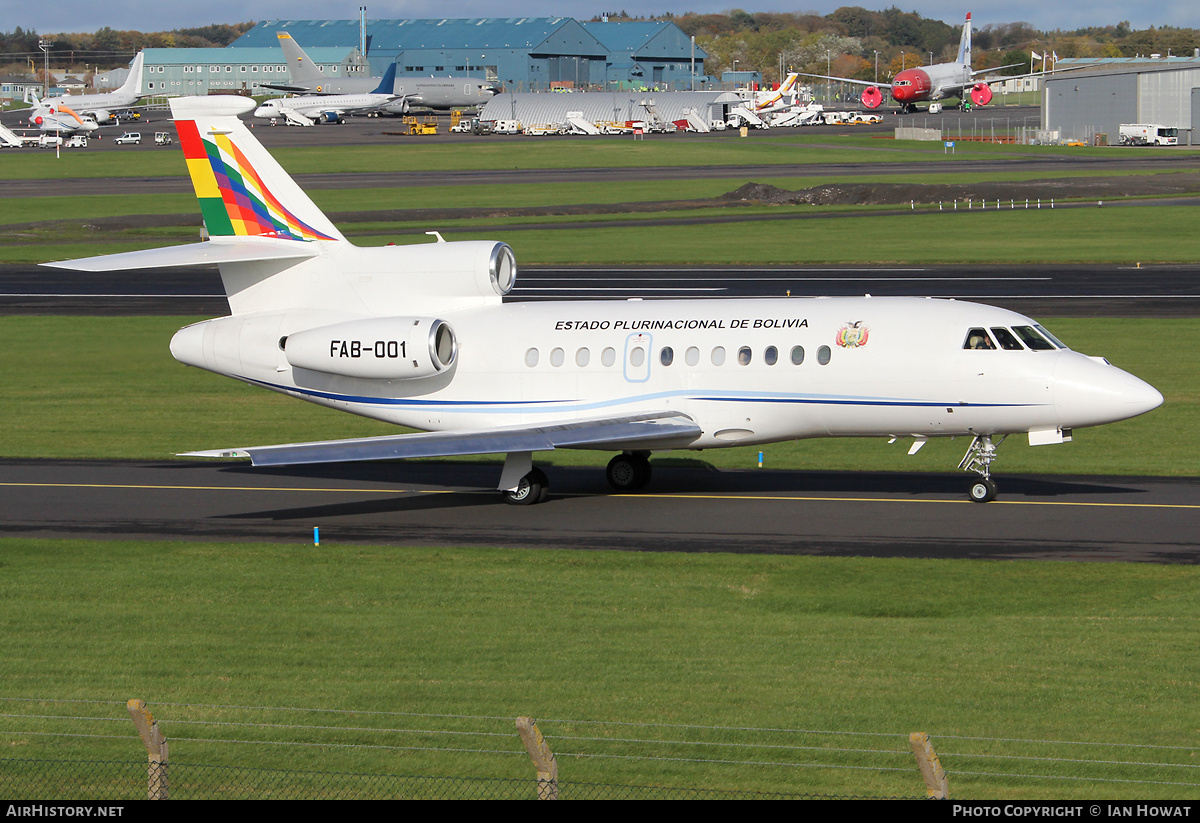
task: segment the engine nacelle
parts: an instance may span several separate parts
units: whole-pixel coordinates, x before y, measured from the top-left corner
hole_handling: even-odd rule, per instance
[[[89,110],[83,113],[85,116],[89,116],[99,124],[107,123],[113,119],[110,111],[103,109],[97,109],[93,110]]]
[[[992,91],[989,85],[981,82],[976,84],[971,88],[970,97],[974,104],[981,106],[986,105],[991,102],[993,95]]]
[[[457,355],[457,342],[451,326],[441,320],[425,317],[388,317],[347,321],[291,334],[279,342],[286,358],[293,367],[350,377],[386,379],[414,379],[437,375],[452,367]]]
[[[883,95],[879,88],[875,86],[869,86],[862,92],[861,99],[864,106],[870,109],[878,108],[883,103]]]

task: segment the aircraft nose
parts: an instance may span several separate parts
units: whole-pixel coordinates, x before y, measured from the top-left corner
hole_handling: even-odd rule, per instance
[[[1156,408],[1164,402],[1162,394],[1147,383],[1099,358],[1094,358],[1072,352],[1063,352],[1054,370],[1054,396],[1062,427],[1071,428],[1103,424],[1131,418]]]

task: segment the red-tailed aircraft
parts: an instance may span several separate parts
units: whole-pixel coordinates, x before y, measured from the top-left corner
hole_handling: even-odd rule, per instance
[[[991,101],[993,95],[989,84],[974,79],[979,75],[998,70],[994,68],[973,71],[971,67],[971,14],[967,12],[956,61],[906,69],[895,75],[892,83],[876,83],[848,78],[813,75],[807,76],[867,86],[860,96],[864,106],[873,110],[884,102],[884,90],[888,90],[904,112],[914,111],[916,102],[935,101],[949,97],[965,98],[967,94],[975,105],[985,105]]]

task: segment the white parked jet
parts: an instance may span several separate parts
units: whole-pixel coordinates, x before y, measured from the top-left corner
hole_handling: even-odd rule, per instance
[[[32,90],[27,91],[25,101],[34,106],[28,122],[48,131],[94,130],[95,126],[88,128],[78,126],[90,119],[100,125],[114,119],[112,112],[134,105],[141,96],[144,53],[140,51],[131,62],[129,75],[118,90],[106,93],[60,96],[39,101]],[[51,124],[61,120],[59,128]]]
[[[285,118],[289,123],[307,126],[323,121],[334,123],[344,122],[343,114],[353,111],[377,110],[397,98],[392,91],[395,77],[395,64],[391,64],[375,90],[369,93],[330,95],[309,95],[268,100],[254,110],[254,117],[269,119]]]
[[[236,117],[252,104],[234,97],[172,99],[170,104],[210,240],[204,243],[46,264],[95,271],[208,263],[219,265],[232,314],[183,327],[171,340],[171,353],[181,362],[327,406],[425,431],[413,434],[196,452],[192,456],[249,457],[255,466],[469,454],[507,454],[498,486],[512,503],[536,503],[547,494],[547,477],[532,465],[532,453],[565,447],[619,451],[608,466],[608,480],[619,490],[637,489],[649,480],[648,454],[657,450],[714,448],[830,436],[914,437],[913,451],[930,437],[961,436],[973,438],[962,467],[979,473],[969,495],[981,503],[996,495],[990,472],[998,439],[1019,432],[1036,445],[1068,441],[1072,429],[1123,420],[1160,406],[1160,392],[1106,361],[1069,350],[1033,320],[1011,311],[966,302],[915,298],[760,299],[503,303],[517,276],[513,253],[505,243],[480,240],[360,249],[347,241]]]

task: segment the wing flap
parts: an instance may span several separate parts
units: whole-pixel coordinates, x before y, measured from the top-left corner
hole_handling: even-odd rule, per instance
[[[561,448],[666,448],[689,443],[702,433],[700,427],[683,413],[667,411],[587,420],[482,430],[404,434],[378,437],[189,452],[178,456],[224,458],[249,456],[254,466],[272,466],[410,458],[545,451]]]

